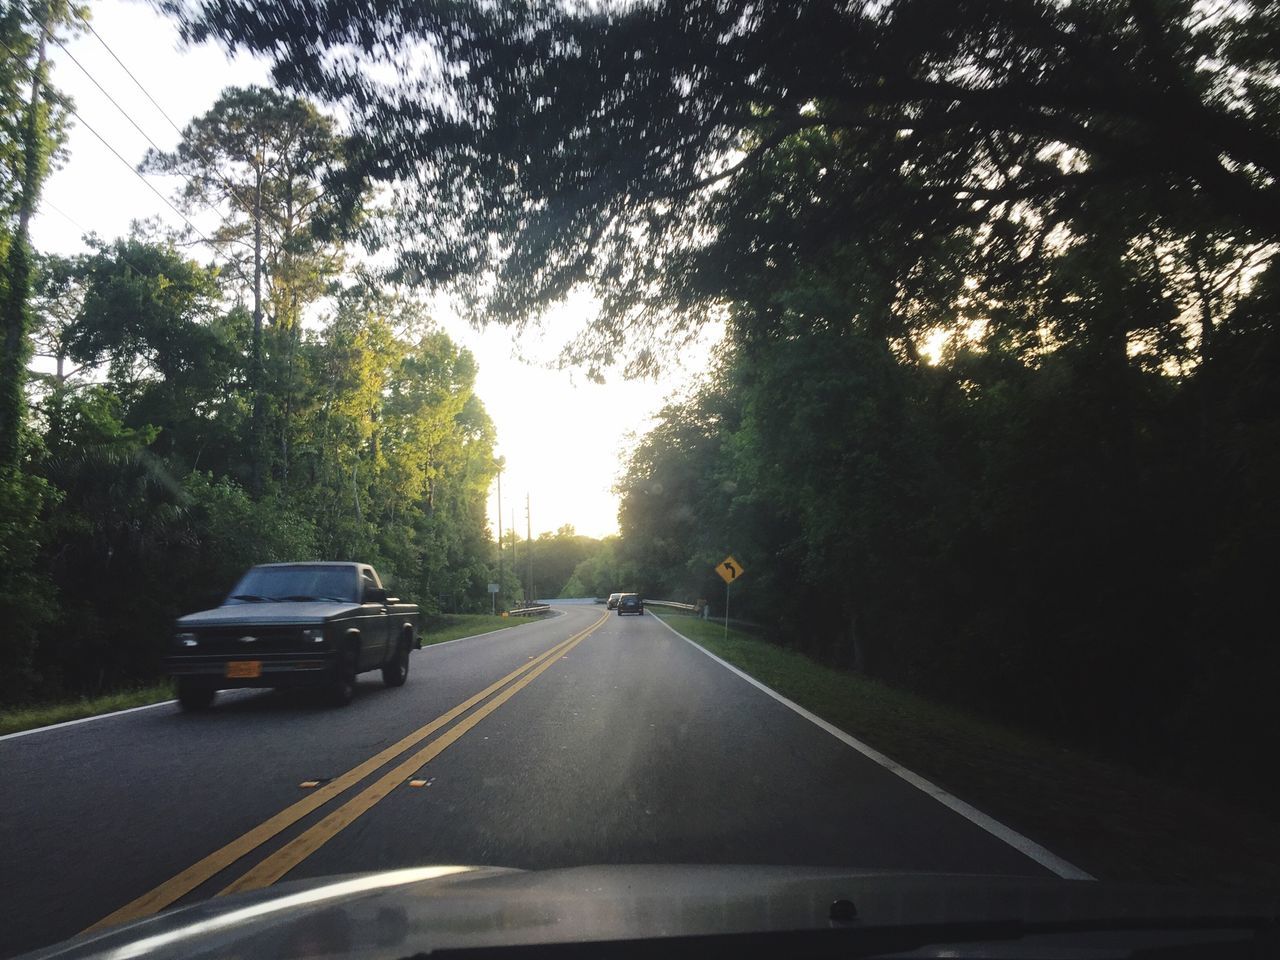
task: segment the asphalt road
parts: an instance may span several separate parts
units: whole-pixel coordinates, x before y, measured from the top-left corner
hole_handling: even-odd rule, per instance
[[[272,881],[423,864],[478,864],[529,868],[632,863],[753,863],[1042,876],[1048,870],[744,680],[669,631],[656,618],[604,616],[600,607],[565,605],[553,619],[415,652],[405,687],[385,690],[377,673],[364,675],[352,706],[331,710],[304,696],[245,691],[223,695],[208,714],[185,714],[168,705],[0,741],[0,957],[65,939],[113,914],[146,912]]]

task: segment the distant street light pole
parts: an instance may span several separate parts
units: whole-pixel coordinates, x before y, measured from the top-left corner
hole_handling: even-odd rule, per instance
[[[500,597],[503,583],[503,570],[502,525],[501,521],[502,509],[501,482],[502,470],[500,465],[497,476],[497,507],[498,529],[498,581],[499,591],[494,597],[494,614]]]
[[[536,600],[534,584],[532,539],[531,532],[531,519],[530,498],[527,492],[526,497],[527,543],[528,564],[529,592],[527,599],[527,603],[532,603]]]

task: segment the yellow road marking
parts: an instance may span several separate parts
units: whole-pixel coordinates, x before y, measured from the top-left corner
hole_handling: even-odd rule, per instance
[[[604,620],[604,616],[585,630],[561,642],[384,750],[315,790],[238,838],[87,928],[86,933],[157,913],[366,777],[491,695],[502,687],[543,662],[553,660],[559,653],[591,632]]]
[[[444,734],[398,765],[316,824],[285,845],[220,892],[218,896],[263,888],[274,883],[388,795],[408,777],[446,750],[480,722],[558,661],[554,656],[546,659],[524,677],[501,692]],[[570,650],[601,625],[607,617],[602,617],[591,627],[571,640],[565,650]]]

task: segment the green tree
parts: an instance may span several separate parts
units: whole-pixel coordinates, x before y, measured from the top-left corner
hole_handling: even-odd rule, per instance
[[[474,392],[476,361],[409,307],[376,290],[358,285],[338,295],[334,315],[320,337],[302,344],[308,390],[298,433],[297,486],[288,496],[316,520],[320,550],[326,556],[363,556],[380,563],[380,570],[429,606],[463,610],[486,605],[492,553],[483,507],[494,476],[494,428]]]
[[[201,609],[220,603],[249,566],[259,563],[305,560],[316,557],[315,522],[274,499],[253,500],[242,486],[227,477],[215,480],[209,473],[193,472],[184,479],[183,485],[189,500],[187,511],[195,547],[175,557],[176,564],[168,577],[180,599],[179,609]]]
[[[530,546],[533,559],[534,582],[533,587],[538,597],[547,598],[565,596],[566,586],[581,563],[600,549],[600,541],[577,534],[572,525],[563,525],[554,533],[546,532],[538,536]],[[527,580],[527,559],[525,566],[517,572]]]
[[[62,425],[67,397],[95,377],[103,376],[122,405],[124,423],[135,428],[150,424],[160,431],[151,451],[190,468],[203,456],[222,470],[243,474],[233,438],[244,416],[239,412],[244,324],[241,312],[224,310],[218,272],[187,259],[170,242],[153,242],[137,234],[110,243],[95,241],[91,253],[73,258],[54,257],[42,259],[38,295],[33,302],[36,324],[33,335],[38,351],[56,363],[53,374],[41,378],[47,443],[55,450],[63,444]]]
[[[0,9],[0,82],[0,617],[8,624],[0,640],[0,700],[19,695],[39,680],[34,665],[38,629],[46,615],[51,589],[37,563],[40,541],[39,514],[57,499],[45,482],[23,471],[24,461],[37,447],[28,433],[26,383],[30,344],[33,255],[29,239],[29,223],[37,208],[40,192],[63,139],[68,103],[48,81],[47,37],[66,34],[69,9],[65,3],[47,0],[29,5],[10,3]]]
[[[6,618],[7,626],[0,638],[0,703],[12,703],[28,699],[45,681],[38,668],[37,653],[40,631],[51,620],[57,596],[40,561],[41,539],[37,538],[42,512],[55,502],[57,494],[43,479],[23,472],[0,471],[0,615]]]
[[[58,0],[46,0],[30,5],[9,3],[0,14],[0,44],[7,54],[0,69],[0,259],[4,260],[0,273],[0,472],[17,469],[22,455],[21,438],[26,410],[24,387],[29,354],[30,300],[32,291],[33,257],[29,241],[29,226],[51,163],[63,139],[69,103],[48,82],[47,39],[66,32],[71,8]]]
[[[630,577],[618,555],[619,537],[613,536],[597,541],[592,552],[575,567],[568,581],[559,593],[561,597],[572,598],[593,597],[597,598],[606,597],[611,593],[625,590],[629,592]]]
[[[222,221],[211,237],[236,276],[249,286],[253,317],[249,368],[253,401],[250,442],[253,490],[260,492],[272,462],[286,481],[291,466],[298,351],[303,310],[320,296],[342,267],[342,255],[334,230],[348,227],[362,191],[356,186],[354,197],[341,194],[351,181],[340,176],[345,146],[332,121],[308,102],[260,87],[228,88],[208,112],[189,123],[173,153],[149,152],[140,169],[182,175],[186,184],[177,197],[188,210],[209,206],[222,213]],[[269,416],[278,437],[278,454],[270,458],[266,445]],[[270,351],[264,343],[264,316],[274,332]]]

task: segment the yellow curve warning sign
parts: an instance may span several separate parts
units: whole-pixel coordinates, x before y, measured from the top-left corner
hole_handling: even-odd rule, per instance
[[[715,570],[727,584],[732,583],[745,572],[742,566],[731,555],[716,566]]]

